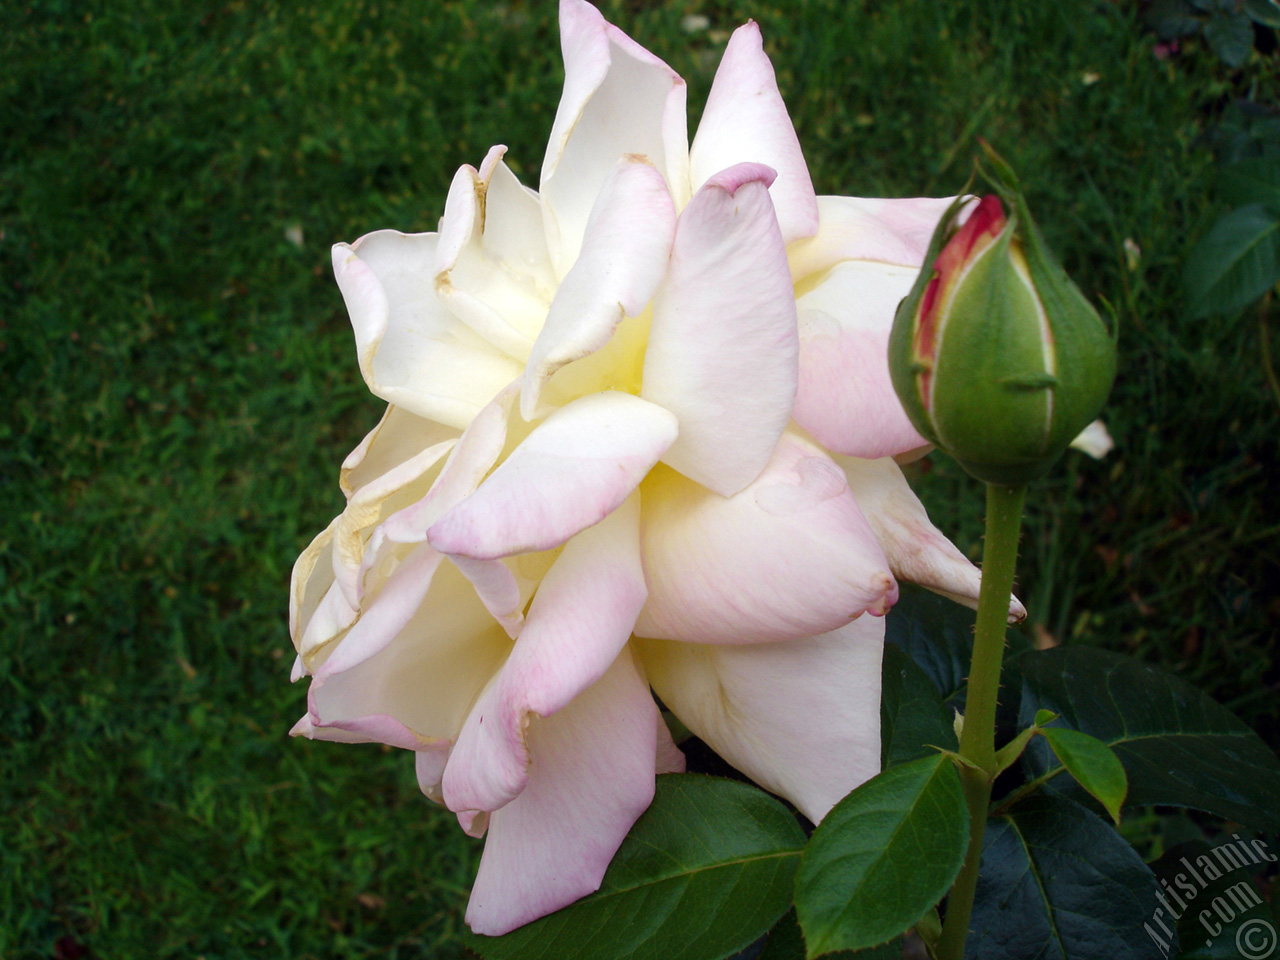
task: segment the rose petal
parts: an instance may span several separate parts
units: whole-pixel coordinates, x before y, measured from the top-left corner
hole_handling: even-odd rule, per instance
[[[656,295],[641,396],[675,413],[680,423],[680,437],[662,459],[691,479],[727,497],[746,487],[763,470],[790,416],[796,388],[798,348],[794,297],[783,247],[768,190],[773,171],[757,164],[740,164],[716,175],[700,189],[678,220],[669,273]]]
[[[599,194],[586,226],[584,250],[561,284],[528,361],[520,410],[526,420],[532,419],[543,381],[566,363],[585,357],[606,345],[623,317],[640,315],[652,297],[670,258],[676,215],[672,200],[660,173],[644,159],[632,156],[621,159],[614,167]]]
[[[392,515],[375,534],[375,538],[402,544],[423,542],[431,525],[446,512],[473,492],[498,459],[507,441],[512,409],[519,390],[520,380],[508,384],[471,422],[446,461],[437,480],[423,498]],[[377,544],[372,542],[366,550],[366,567],[377,558]]]
[[[867,460],[839,457],[838,461],[845,473],[854,495],[883,547],[894,576],[917,583],[976,610],[980,584],[980,571],[930,521],[922,504],[910,488],[897,464],[891,459]],[[1023,620],[1027,612],[1015,596],[1010,598],[1009,617],[1011,623]]]
[[[316,645],[311,645],[310,653],[304,652],[304,658],[315,676],[321,678],[350,669],[386,648],[408,625],[423,603],[444,556],[426,545],[419,545],[410,552],[379,585],[377,594],[364,597],[358,618],[321,664],[306,658],[315,656]]]
[[[432,281],[437,242],[436,234],[407,235],[388,230],[368,234],[352,245],[336,244],[332,252],[334,274],[349,312],[355,334],[361,371],[372,393],[421,416],[460,429],[505,385],[519,373],[519,364],[501,355],[454,317],[436,297]]]
[[[528,619],[510,658],[468,716],[445,774],[444,795],[451,809],[495,811],[516,797],[528,782],[530,764],[525,732],[532,718],[553,716],[604,675],[626,643],[646,595],[639,545],[639,499],[635,495],[601,522],[571,539],[537,590]]]
[[[417,749],[442,738],[455,739],[476,697],[511,649],[511,642],[486,611],[468,581],[450,564],[442,564],[436,572],[425,600],[415,606],[402,626],[381,648],[364,657],[345,656],[343,648],[351,639],[351,633],[340,640],[332,656],[317,673],[309,693],[309,714],[314,736],[330,739],[355,736]],[[341,653],[350,663],[339,670],[336,661]]]
[[[344,460],[341,466],[339,484],[348,500],[356,491],[436,444],[458,440],[460,430],[421,417],[394,405],[388,405],[380,421]]]
[[[440,518],[428,531],[428,542],[444,553],[488,559],[555,547],[604,518],[627,498],[676,437],[676,419],[662,408],[634,396],[610,391],[582,398],[555,412],[529,435],[473,494]]]
[[[578,257],[589,215],[606,177],[618,159],[628,153],[646,157],[663,176],[678,208],[686,204],[689,194],[684,82],[670,67],[606,21],[594,7],[581,0],[562,0],[560,7],[561,44],[565,65],[565,83],[543,163],[540,191],[543,200],[548,241],[557,275],[564,276]]]
[[[415,774],[421,791],[434,802],[443,804],[441,782],[452,744],[452,740],[442,739],[424,747],[415,752]]]
[[[634,629],[639,636],[717,644],[755,643],[809,636],[835,629],[865,612],[882,615],[896,599],[897,589],[881,549],[847,486],[842,472],[819,448],[789,434],[779,443],[777,454],[756,482],[733,498],[722,498],[669,471],[657,471],[642,489],[645,520],[641,539],[650,595]]]
[[[465,920],[477,934],[497,936],[558,909],[597,889],[608,865],[631,826],[652,800],[654,788],[656,706],[626,649],[598,682],[553,717],[530,722],[528,737],[531,764],[528,786],[513,801],[490,815],[488,835]]]
[[[818,229],[818,207],[809,173],[792,123],[777,86],[774,70],[764,50],[759,26],[750,21],[732,34],[720,63],[690,153],[690,179],[695,190],[721,170],[740,162],[764,163],[777,171],[777,178],[769,188],[784,243],[813,235]]]
[[[1097,419],[1084,428],[1076,438],[1072,440],[1070,446],[1083,452],[1094,459],[1102,459],[1114,448],[1115,444],[1103,420]]]
[[[326,529],[316,536],[297,558],[291,572],[289,611],[289,630],[296,650],[302,652],[301,640],[307,625],[333,583],[332,540],[339,518],[335,518]]]
[[[792,245],[788,251],[793,278],[799,284],[805,278],[822,272],[843,261],[858,260],[920,268],[937,224],[955,198],[925,198],[891,199],[822,196],[817,198],[819,225],[816,235]]]
[[[699,737],[728,762],[768,790],[788,799],[815,824],[848,792],[880,771],[880,693],[884,619],[864,617],[836,631],[811,638],[768,644],[712,646],[647,640],[637,642],[640,658],[657,695]]]
[[[888,365],[888,342],[897,305],[909,292],[919,271],[915,268],[848,260],[832,268],[815,287],[796,301],[799,329],[799,380],[793,418],[831,451],[864,458],[891,456],[918,448],[926,443],[911,424],[892,385]]]
[[[505,260],[484,243],[483,236],[489,216],[487,192],[490,180],[466,164],[458,170],[451,185],[440,227],[440,241],[432,272],[436,297],[488,344],[523,364],[545,318],[550,283],[524,263]],[[496,146],[483,166],[489,177],[506,167],[492,154],[506,150]],[[497,250],[506,251],[514,240],[506,229],[495,242]],[[517,209],[514,219],[521,227],[528,218]],[[535,248],[536,233],[525,243]],[[501,196],[520,197],[515,191],[508,191]]]

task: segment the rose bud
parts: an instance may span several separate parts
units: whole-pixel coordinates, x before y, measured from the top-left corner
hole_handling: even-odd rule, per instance
[[[984,196],[962,226],[957,224],[966,199],[958,200],[940,221],[925,259],[926,264],[909,295],[899,305],[890,339],[889,360],[894,387],[918,433],[956,458],[970,474],[990,484],[1021,485],[1043,474],[1102,408],[1116,374],[1115,338],[1045,245],[1010,170],[993,154],[999,195]]]

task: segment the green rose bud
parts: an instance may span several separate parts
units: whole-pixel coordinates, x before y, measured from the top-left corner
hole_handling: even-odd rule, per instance
[[[894,387],[916,429],[927,439],[956,458],[970,474],[986,482],[1015,486],[1043,475],[1104,404],[1116,373],[1115,339],[1046,246],[1006,165],[991,155],[1001,179],[996,188],[1002,196],[984,196],[962,227],[956,224],[965,201],[959,199],[939,222],[917,284],[898,307],[890,340],[889,359]],[[1013,212],[1007,216],[1001,197]]]

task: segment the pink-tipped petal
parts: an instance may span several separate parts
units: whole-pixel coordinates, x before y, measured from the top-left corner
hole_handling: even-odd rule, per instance
[[[407,235],[388,230],[370,233],[352,245],[336,244],[332,252],[334,274],[353,322],[361,372],[374,395],[428,419],[457,428],[463,428],[490,398],[519,372],[519,364],[499,354],[454,317],[434,293],[432,278],[437,245],[436,234]]]
[[[439,476],[426,496],[389,517],[381,529],[384,539],[394,543],[420,543],[426,539],[428,529],[438,518],[473,492],[497,460],[506,442],[511,413],[519,391],[520,381],[515,380],[496,396],[471,422],[446,461]],[[377,550],[366,550],[366,563],[377,560]]]
[[[604,675],[626,643],[646,594],[639,544],[640,500],[635,495],[602,522],[572,538],[538,588],[528,619],[510,658],[470,714],[462,730],[444,778],[444,796],[451,809],[493,811],[513,800],[527,784],[530,764],[525,732],[532,718],[553,716]]]
[[[866,460],[841,457],[838,461],[844,470],[852,491],[883,547],[893,573],[899,578],[917,583],[976,610],[981,573],[929,519],[922,504],[910,488],[897,464],[892,459]],[[1020,622],[1027,614],[1018,598],[1010,596],[1009,623]]]
[[[389,576],[376,597],[367,598],[359,617],[336,646],[322,665],[314,668],[315,675],[320,678],[348,670],[375,655],[389,645],[411,621],[426,597],[442,558],[441,554],[424,544],[414,548]]]
[[[582,0],[562,0],[560,7],[561,45],[565,63],[565,83],[543,163],[540,191],[544,206],[548,243],[558,276],[564,276],[578,257],[590,212],[610,170],[619,158],[629,153],[646,157],[663,176],[678,208],[688,197],[688,144],[686,127],[684,82],[670,67],[606,21],[594,7]]]
[[[850,260],[833,267],[816,286],[796,301],[799,326],[799,379],[793,418],[826,447],[838,453],[865,458],[892,456],[927,444],[911,424],[892,385],[888,365],[888,341],[898,303],[910,290],[919,271],[913,268]]]
[[[797,136],[776,83],[773,67],[764,51],[759,26],[750,21],[733,33],[720,63],[690,153],[690,179],[695,190],[721,170],[741,162],[765,163],[779,174],[770,189],[784,243],[814,235],[819,223],[817,200]]]
[[[557,411],[533,431],[485,481],[478,490],[439,519],[428,531],[428,542],[444,553],[487,559],[554,548],[615,510],[631,493],[676,438],[676,418],[662,408],[637,397],[610,391],[581,398]]]
[[[480,601],[471,585],[452,564],[444,563],[437,569],[426,599],[418,605],[400,631],[372,655],[359,658],[344,670],[326,669],[312,681],[308,699],[310,720],[316,729],[329,731],[325,738],[354,737],[422,749],[440,740],[456,738],[473,703],[511,650],[511,642]],[[413,747],[406,738],[406,729],[418,745]],[[335,656],[350,637],[340,640]],[[332,667],[332,656],[323,667]]]
[[[777,454],[756,482],[733,498],[722,498],[669,471],[659,472],[642,488],[645,518],[641,539],[650,595],[634,629],[639,636],[715,644],[757,643],[804,637],[830,631],[865,613],[882,616],[897,598],[897,588],[884,555],[837,466],[816,446],[788,433],[779,444]]]
[[[434,802],[443,803],[441,784],[444,771],[453,741],[446,739],[441,739],[415,752],[415,773],[421,792]]]
[[[607,178],[588,219],[582,253],[561,282],[527,364],[520,411],[526,420],[532,419],[543,382],[562,365],[587,356],[605,346],[624,317],[639,315],[649,302],[666,269],[670,255],[676,219],[675,207],[661,175],[646,159],[629,155],[618,161]]]
[[[848,792],[880,771],[880,696],[884,619],[864,617],[836,631],[807,639],[742,646],[709,646],[658,641],[638,641],[639,656],[657,695],[699,737],[728,762],[768,790],[788,799],[815,824]]]
[[[656,718],[657,743],[655,769],[656,774],[673,773],[682,773],[686,771],[686,757],[674,741],[667,725],[660,713]]]
[[[843,261],[858,260],[920,268],[937,224],[955,198],[925,198],[891,199],[818,196],[819,227],[817,234],[790,247],[788,251],[794,280],[799,283],[805,278],[822,272]]]
[[[523,610],[525,598],[515,575],[504,560],[478,560],[463,556],[450,558],[472,584],[485,607],[513,640],[517,635],[523,622]]]
[[[798,346],[794,297],[782,241],[767,188],[774,172],[758,164],[739,164],[714,176],[697,193],[678,221],[669,271],[655,298],[651,333],[644,366],[642,396],[673,412],[679,420],[680,437],[662,459],[687,477],[725,496],[732,496],[752,482],[768,462],[791,413],[796,391]]]
[[[529,723],[528,739],[531,762],[528,785],[513,801],[490,815],[487,839],[465,920],[476,934],[497,936],[554,911],[598,889],[604,872],[631,826],[652,800],[654,788],[656,706],[626,649],[605,675],[554,716]]]

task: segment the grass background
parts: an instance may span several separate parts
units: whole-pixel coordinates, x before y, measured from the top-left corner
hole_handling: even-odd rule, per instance
[[[554,3],[333,0],[294,5],[199,0],[43,2],[0,5],[0,626],[0,958],[461,957],[460,913],[480,849],[416,791],[409,759],[392,752],[286,739],[305,692],[287,683],[286,581],[295,554],[341,507],[336,465],[381,413],[359,378],[348,323],[328,266],[328,245],[377,228],[434,229],[452,171],[502,141],[514,170],[533,185],[560,90]],[[1046,233],[1088,295],[1114,303],[1122,322],[1120,378],[1106,416],[1119,448],[1100,464],[1074,453],[1033,493],[1021,577],[1035,631],[1061,642],[1102,644],[1162,664],[1204,687],[1275,743],[1280,725],[1277,408],[1265,390],[1253,317],[1185,320],[1178,281],[1186,253],[1219,211],[1206,135],[1233,98],[1277,104],[1277,54],[1260,52],[1234,73],[1194,42],[1160,60],[1132,2],[954,0],[604,3],[607,15],[687,77],[693,127],[728,31],[750,16],[759,20],[820,192],[872,195],[952,194],[964,185],[976,135],[991,140],[1021,172]],[[936,521],[976,556],[980,527],[979,491],[939,457],[914,478]],[[711,28],[686,33],[685,15],[705,14]]]

